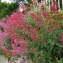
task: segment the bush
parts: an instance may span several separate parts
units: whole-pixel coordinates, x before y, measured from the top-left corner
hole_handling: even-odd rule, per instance
[[[5,15],[10,15],[14,12],[15,12],[18,7],[17,3],[10,3],[12,4],[7,3],[9,4],[0,2],[0,19],[4,18],[5,17],[7,16]]]
[[[59,62],[57,63],[63,62],[63,50],[62,52],[63,46],[63,24],[62,20],[63,22],[63,17],[60,12],[54,12],[56,11],[52,12],[48,12],[44,11],[41,9],[40,11],[38,10],[33,12],[33,11],[26,15],[26,16],[23,14],[19,12],[16,13],[11,16],[8,21],[9,21],[8,24],[9,24],[8,33],[10,33],[9,35],[11,38],[13,42],[14,40],[15,39],[24,40],[27,42],[28,42],[28,57],[29,61],[31,58],[32,62],[33,63],[42,63],[40,62],[45,63],[55,63]],[[19,18],[16,18],[17,17]]]
[[[53,11],[55,12],[50,12],[44,11],[41,7],[37,6],[38,8],[38,10],[28,12],[28,14],[25,14],[25,15],[19,12],[19,11],[15,13],[14,13],[8,18],[7,23],[7,30],[9,31],[7,31],[9,38],[10,36],[10,41],[12,46],[9,46],[12,48],[8,49],[7,46],[3,45],[4,49],[3,47],[2,49],[7,57],[7,59],[9,55],[13,56],[17,55],[20,56],[24,55],[23,56],[25,55],[29,57],[26,57],[33,62],[31,63],[62,63],[63,61],[63,16],[60,12],[56,11],[58,12]],[[33,7],[32,9],[34,9]]]

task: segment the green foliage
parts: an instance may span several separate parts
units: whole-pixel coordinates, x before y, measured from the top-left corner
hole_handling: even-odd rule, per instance
[[[0,49],[0,55],[3,55],[4,53],[2,49]]]
[[[12,40],[8,37],[5,42],[6,42],[6,48],[9,50],[13,49],[12,48],[11,41]]]
[[[5,46],[7,49],[8,50],[12,50],[12,47],[10,38],[9,37],[4,41],[6,42]],[[12,55],[11,52],[9,55],[8,53],[10,52],[7,52],[7,54],[4,53],[2,49],[0,49],[0,55],[4,55],[4,57],[8,59],[9,61]]]
[[[63,58],[62,58],[59,60],[56,58],[57,63],[63,63]]]
[[[3,2],[5,3],[0,2],[0,19],[4,18],[5,17],[7,16],[5,15],[10,15],[14,12],[15,12],[18,6],[18,4],[16,3],[10,3],[12,4],[7,3]]]
[[[3,48],[5,46],[8,51],[9,50],[12,50],[11,40],[8,36],[5,40],[5,44],[4,43]],[[13,54],[9,53],[9,51],[5,53],[4,50],[5,48],[3,49],[0,48],[0,55],[4,55],[4,57],[8,59],[9,61],[12,55]],[[6,55],[6,53],[7,53],[7,54]]]
[[[26,0],[29,2],[24,4],[27,6],[30,6],[32,4],[32,0]]]
[[[39,39],[36,41],[30,40],[29,38],[27,39],[29,43],[29,48],[34,48],[36,49],[35,53],[34,51],[30,51],[30,49],[28,52],[29,56],[29,60],[30,58],[33,62],[34,63],[63,63],[63,58],[62,60],[63,56],[63,44],[61,43],[60,34],[63,33],[63,26],[61,26],[57,28],[56,28],[54,32],[50,32],[49,30],[51,27],[52,25],[52,28],[55,28],[53,23],[56,22],[56,25],[58,22],[58,25],[63,25],[63,21],[62,23],[63,19],[63,17],[61,20],[60,17],[58,14],[59,13],[50,13],[49,11],[49,14],[53,16],[54,14],[54,18],[48,18],[50,19],[46,18],[42,17],[44,18],[40,18],[44,21],[42,21],[45,26],[43,27],[45,28],[40,29],[39,27],[41,26],[37,24],[35,20],[36,19],[33,19],[29,14],[27,19],[26,19],[30,25],[34,26],[33,27],[38,29],[38,31],[37,31]],[[51,26],[50,24],[49,26],[49,22],[52,22]],[[40,57],[40,59],[39,60],[36,58]],[[36,14],[36,12],[35,13],[34,11],[32,12]],[[47,22],[48,23],[45,22],[46,20]],[[35,15],[37,16],[39,15]]]
[[[27,0],[29,4],[32,3],[32,0]]]
[[[63,16],[63,10],[60,11]]]

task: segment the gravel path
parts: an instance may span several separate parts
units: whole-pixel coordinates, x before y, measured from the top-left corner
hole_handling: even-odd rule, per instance
[[[32,61],[28,61],[25,56],[23,59],[23,57],[19,58],[15,57],[16,58],[12,58],[9,62],[6,58],[3,57],[5,56],[0,56],[0,63],[32,63]]]

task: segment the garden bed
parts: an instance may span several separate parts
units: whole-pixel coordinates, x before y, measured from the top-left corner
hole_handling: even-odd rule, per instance
[[[30,9],[28,8],[22,12],[18,11],[7,18],[1,20],[0,23],[0,49],[1,49],[0,53],[2,56],[0,58],[4,57],[3,56],[5,57],[4,61],[7,61],[7,58],[10,63],[10,61],[14,61],[14,60],[18,63],[18,62],[23,61],[22,63],[25,61],[25,63],[63,63],[63,14],[57,9],[53,6],[51,6],[50,11],[47,10],[44,5],[40,6],[36,4],[39,2],[35,1],[34,0],[33,5],[30,6]]]

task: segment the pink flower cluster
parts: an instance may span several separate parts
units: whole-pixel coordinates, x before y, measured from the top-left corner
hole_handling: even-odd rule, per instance
[[[13,43],[12,41],[12,51],[13,55],[16,54],[22,56],[26,53],[28,49],[27,50],[28,43],[24,41],[17,39],[15,39]]]
[[[35,20],[38,25],[41,24],[41,18],[35,14],[34,13],[30,13],[31,17]]]
[[[3,43],[5,39],[8,35],[7,30],[7,26],[5,22],[2,20],[4,19],[0,20],[0,45],[2,45],[2,41]]]
[[[57,29],[60,28],[60,24],[56,21],[53,21],[49,22],[49,32],[53,32]]]
[[[49,16],[48,12],[43,12],[43,16],[46,18],[50,18],[50,14]]]
[[[54,0],[53,2],[53,6],[50,7],[50,11],[53,12],[58,12],[59,9],[58,2]]]
[[[25,41],[26,37],[27,36],[31,38],[31,40],[35,41],[38,40],[37,33],[37,29],[32,26],[33,25],[28,24],[26,20],[25,21],[26,16],[18,11],[19,12],[17,12],[13,14],[8,18],[7,24],[8,28],[7,26],[8,34],[9,35],[11,39],[12,48],[11,52],[12,50],[12,56],[13,54],[16,55],[14,54],[22,55],[26,53],[28,49],[28,44],[29,46],[28,42]],[[40,19],[38,17],[35,19]]]

